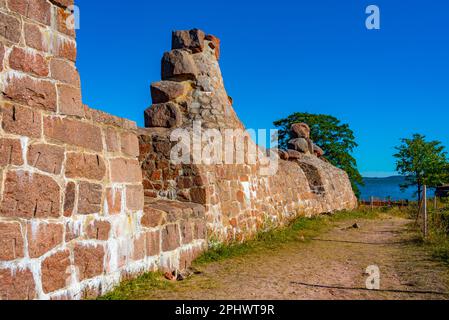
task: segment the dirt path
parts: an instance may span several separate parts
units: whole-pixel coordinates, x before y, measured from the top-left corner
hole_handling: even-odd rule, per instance
[[[413,235],[407,231],[408,220],[397,218],[378,220],[354,220],[339,224],[332,230],[308,242],[294,242],[274,251],[248,255],[207,265],[200,269],[203,273],[183,282],[176,283],[175,290],[156,290],[146,299],[333,299],[448,299],[449,295],[422,292],[449,292],[448,279],[448,268],[440,263],[432,261],[427,253],[413,241]],[[367,276],[364,271],[371,265],[376,265],[380,268],[381,278],[381,291],[371,291],[363,290]],[[359,229],[346,228],[356,222],[360,225]]]

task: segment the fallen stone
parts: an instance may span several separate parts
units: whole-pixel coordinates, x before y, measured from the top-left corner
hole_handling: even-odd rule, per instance
[[[308,141],[304,138],[295,138],[297,139],[293,139],[288,142],[288,148],[292,150],[298,151],[302,153],[307,154],[309,153],[309,145]]]
[[[285,150],[283,150],[277,149],[278,154],[280,158],[280,159],[288,161],[289,159],[289,153]]]
[[[176,277],[172,274],[174,273],[166,272],[164,275],[165,279],[169,280],[170,281],[175,281],[176,279]]]
[[[293,160],[300,159],[302,158],[302,154],[300,152],[293,150],[289,150],[291,149],[287,150],[289,160]]]
[[[310,128],[307,124],[303,123],[296,123],[291,126],[291,130],[293,134],[294,134],[296,138],[301,138],[310,139]]]

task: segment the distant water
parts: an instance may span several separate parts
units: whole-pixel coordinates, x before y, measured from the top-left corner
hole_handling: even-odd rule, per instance
[[[372,196],[376,198],[385,199],[391,198],[391,200],[416,200],[414,193],[416,192],[416,188],[410,188],[402,192],[399,186],[405,182],[405,178],[401,176],[392,176],[394,177],[382,178],[364,178],[365,186],[360,186],[362,200],[369,200]],[[429,190],[428,196],[432,197],[434,192],[433,190]]]

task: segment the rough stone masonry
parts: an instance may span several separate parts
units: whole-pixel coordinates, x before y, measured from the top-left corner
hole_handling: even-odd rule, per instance
[[[244,240],[258,231],[282,225],[301,215],[311,215],[354,208],[357,203],[346,174],[321,159],[322,151],[315,147],[305,133],[292,142],[292,150],[278,151],[281,158],[278,174],[268,177],[257,174],[260,164],[210,165],[174,165],[170,160],[170,135],[175,128],[190,127],[194,121],[201,120],[204,128],[243,128],[225,90],[219,67],[220,39],[197,30],[173,32],[172,50],[163,55],[161,81],[152,84],[151,92],[154,105],[145,111],[145,129],[137,128],[135,123],[90,108],[82,104],[79,75],[75,65],[77,47],[74,31],[67,28],[65,22],[69,14],[65,10],[74,0],[0,0],[0,299],[79,299],[95,297],[109,291],[121,281],[147,271],[184,269],[213,241]]]

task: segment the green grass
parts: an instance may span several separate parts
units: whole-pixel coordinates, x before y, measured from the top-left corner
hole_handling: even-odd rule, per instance
[[[156,272],[151,272],[143,275],[133,280],[124,281],[120,286],[110,293],[98,298],[98,300],[127,300],[136,298],[136,296],[145,296],[146,292],[148,294],[155,289],[173,289],[174,285],[172,282],[165,280],[162,273]]]
[[[419,243],[427,249],[431,253],[433,258],[444,263],[449,264],[449,204],[447,199],[438,201],[438,209],[434,208],[433,200],[429,200],[427,207],[428,207],[429,226],[428,224],[429,233],[427,239],[424,239],[421,229],[422,229],[422,216],[420,217],[418,226],[411,227],[413,232],[416,232]],[[412,205],[407,212],[407,217],[414,220],[416,219],[416,214],[418,211],[418,207],[416,203],[412,203]]]
[[[429,214],[429,234],[428,238],[423,241],[429,247],[432,252],[433,257],[449,265],[449,206],[446,204],[439,204],[442,206],[437,210],[431,208]]]

